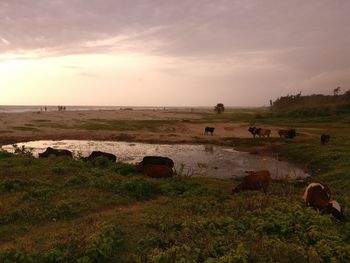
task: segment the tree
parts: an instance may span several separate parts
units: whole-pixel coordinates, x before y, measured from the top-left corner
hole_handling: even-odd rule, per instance
[[[333,95],[335,96],[339,95],[339,94],[341,87],[338,86],[338,87],[333,90]]]
[[[220,103],[219,103],[214,107],[214,111],[218,113],[219,115],[222,111],[223,113],[225,109],[224,107],[224,104]]]

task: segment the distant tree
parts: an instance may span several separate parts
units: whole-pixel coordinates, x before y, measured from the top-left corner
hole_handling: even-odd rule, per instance
[[[270,98],[270,107],[274,106],[273,105],[273,102]]]
[[[339,94],[341,87],[338,86],[338,87],[333,90],[333,95],[335,96],[339,95]]]
[[[223,113],[225,109],[224,107],[224,104],[220,103],[219,103],[214,107],[214,111],[218,113],[219,115],[222,111]]]

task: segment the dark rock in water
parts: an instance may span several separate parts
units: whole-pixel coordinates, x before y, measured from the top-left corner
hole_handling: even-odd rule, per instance
[[[145,156],[140,164],[145,165],[151,164],[156,165],[166,165],[172,168],[174,167],[174,163],[173,160],[167,157],[155,156]]]
[[[62,149],[56,149],[49,147],[48,147],[45,152],[41,153],[39,153],[39,158],[47,158],[52,155],[58,157],[68,157],[72,158],[73,156],[72,152],[68,150]]]
[[[90,155],[90,156],[84,159],[87,161],[93,162],[98,158],[104,158],[112,162],[116,162],[117,157],[113,154],[99,151],[93,151]]]

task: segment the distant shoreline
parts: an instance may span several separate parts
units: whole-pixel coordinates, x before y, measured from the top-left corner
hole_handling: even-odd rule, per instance
[[[189,111],[198,109],[203,110],[211,110],[215,107],[207,106],[73,106],[61,105],[66,107],[66,111],[91,111],[126,110],[134,110],[141,111],[148,110],[159,111],[163,110],[172,111]],[[38,112],[43,111],[53,112],[58,111],[58,106],[60,105],[55,106],[39,105],[30,106],[22,105],[0,105],[0,113],[10,113],[33,112]],[[259,107],[243,107],[229,106],[225,109],[257,108]]]

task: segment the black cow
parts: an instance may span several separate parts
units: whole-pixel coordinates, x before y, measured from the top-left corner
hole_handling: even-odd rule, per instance
[[[321,144],[325,144],[329,142],[330,140],[330,135],[324,134],[322,134],[320,138],[321,142]]]
[[[97,158],[103,158],[107,159],[112,162],[116,162],[117,157],[113,154],[99,151],[94,151],[87,157],[83,159],[86,161],[94,162]]]
[[[205,129],[204,133],[208,135],[210,134],[213,135],[215,128],[213,127],[205,127]]]
[[[254,138],[255,138],[260,128],[253,127],[249,127],[248,131],[252,134]]]
[[[142,165],[146,165],[150,164],[155,165],[166,165],[172,168],[174,167],[174,163],[173,160],[167,157],[155,156],[145,156],[141,162],[139,163]]]
[[[296,135],[296,130],[294,129],[281,129],[277,131],[279,132],[278,133],[280,137],[288,138],[293,139]]]
[[[73,156],[72,152],[68,150],[62,149],[56,149],[49,147],[48,147],[45,152],[41,153],[39,153],[39,158],[47,158],[52,155],[58,157],[68,157],[72,158]]]

